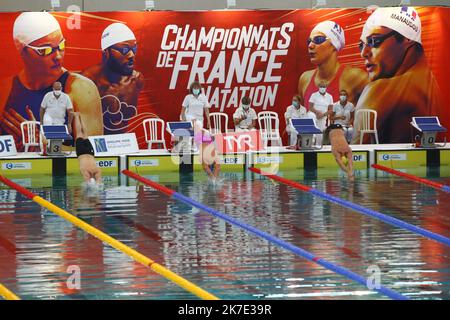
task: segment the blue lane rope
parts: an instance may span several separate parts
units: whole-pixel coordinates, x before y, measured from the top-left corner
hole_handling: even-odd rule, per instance
[[[189,204],[192,206],[209,213],[230,223],[248,231],[293,253],[308,260],[316,263],[334,272],[344,276],[361,284],[367,287],[368,282],[369,280],[345,268],[332,263],[324,259],[320,258],[309,252],[303,249],[282,240],[254,227],[213,209],[175,191],[172,195],[173,198]],[[373,290],[377,291],[395,300],[408,300],[407,297],[393,290],[383,286],[379,286],[379,288],[374,288]]]
[[[356,211],[365,215],[370,216],[392,225],[398,227],[408,230],[428,238],[444,244],[450,247],[450,238],[444,236],[414,225],[365,207],[353,203],[331,195],[325,192],[320,191],[316,189],[288,179],[272,174],[265,174],[261,169],[251,168],[249,170],[258,174],[263,175],[269,178],[291,186],[302,191],[307,192],[325,199],[331,202],[336,203]]]
[[[394,226],[402,228],[413,232],[446,245],[450,247],[450,238],[441,235],[417,226],[411,224],[398,219],[365,207],[356,204],[331,195],[329,194],[313,188],[311,188],[309,193],[316,195],[325,199],[331,202],[333,202],[354,210],[368,216],[370,216],[385,222]]]

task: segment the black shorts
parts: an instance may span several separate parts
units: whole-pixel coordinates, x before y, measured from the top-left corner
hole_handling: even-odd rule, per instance
[[[75,144],[77,157],[78,157],[85,154],[89,154],[93,156],[94,156],[94,150],[91,143],[90,143],[89,139],[77,138]]]
[[[329,125],[326,129],[326,131],[330,131],[334,129],[343,129],[343,126],[340,124],[333,124]]]

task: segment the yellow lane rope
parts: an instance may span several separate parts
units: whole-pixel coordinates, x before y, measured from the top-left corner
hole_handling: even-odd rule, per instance
[[[21,193],[30,199],[73,224],[116,249],[124,253],[143,265],[147,267],[191,293],[202,299],[209,300],[219,300],[219,298],[215,296],[194,284],[140,253],[96,228],[78,218],[41,197],[34,194],[25,188],[0,175],[0,181]]]
[[[21,299],[7,288],[0,283],[0,296],[7,300],[19,300]]]
[[[148,267],[152,270],[186,290],[203,299],[210,300],[218,300],[218,298],[194,284],[145,256],[140,253],[92,226],[46,200],[36,195],[32,200],[70,222],[80,228],[120,251],[131,257],[138,262]]]

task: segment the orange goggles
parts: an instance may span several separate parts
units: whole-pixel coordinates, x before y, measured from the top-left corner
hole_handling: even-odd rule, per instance
[[[29,45],[27,45],[25,46],[32,49],[40,56],[48,56],[55,52],[56,50],[63,51],[65,50],[65,40],[62,40],[58,46],[57,47],[45,46],[37,47]]]

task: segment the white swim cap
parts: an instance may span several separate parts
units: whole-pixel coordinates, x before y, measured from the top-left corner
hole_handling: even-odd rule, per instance
[[[312,32],[317,31],[323,33],[328,38],[329,38],[334,47],[338,50],[337,51],[341,50],[345,45],[345,35],[343,30],[340,25],[333,21],[323,21],[315,26]]]
[[[421,20],[416,10],[412,7],[402,6],[404,7],[385,7],[376,9],[365,23],[361,37],[361,40],[365,41],[374,27],[380,26],[389,28],[396,31],[400,34],[409,39],[416,42],[421,43]]]
[[[17,49],[20,50],[24,48],[25,46],[58,30],[60,30],[60,26],[58,22],[50,13],[46,12],[24,12],[19,15],[16,19],[14,23],[13,30],[13,38]]]
[[[135,36],[129,27],[122,23],[113,23],[106,28],[103,32],[101,40],[101,49],[104,50],[115,44],[125,41],[136,40]]]

